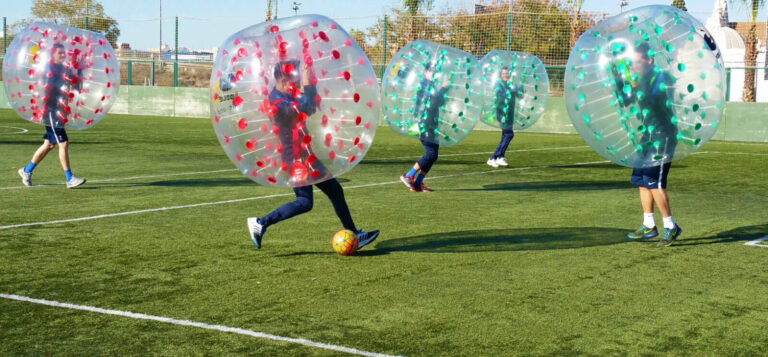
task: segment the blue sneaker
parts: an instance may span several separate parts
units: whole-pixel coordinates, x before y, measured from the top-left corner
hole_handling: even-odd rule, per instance
[[[645,225],[641,225],[638,229],[633,232],[627,234],[627,237],[631,239],[647,239],[652,238],[658,236],[658,232],[656,227],[650,228],[646,227]]]
[[[253,242],[259,250],[261,247],[261,242],[266,229],[261,223],[260,218],[256,217],[251,217],[247,219],[248,228]]]
[[[357,230],[356,235],[358,238],[358,249],[360,249],[372,242],[377,238],[380,233],[380,230],[370,231],[367,232],[362,230]]]
[[[657,246],[661,247],[662,246],[667,246],[671,245],[682,232],[682,228],[676,224],[674,228],[670,229],[664,228],[663,230],[662,237]]]

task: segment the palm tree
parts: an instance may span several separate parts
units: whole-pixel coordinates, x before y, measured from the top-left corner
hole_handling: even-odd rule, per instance
[[[746,67],[752,67],[752,69],[745,69],[745,73],[744,86],[742,100],[745,102],[754,102],[756,97],[755,88],[755,67],[757,63],[757,44],[756,21],[757,13],[765,4],[767,0],[732,0],[733,2],[737,1],[750,9],[750,23],[748,33],[746,37],[746,47],[744,61]]]
[[[688,11],[687,10],[685,3],[685,0],[673,0],[671,6],[676,7],[684,11]]]

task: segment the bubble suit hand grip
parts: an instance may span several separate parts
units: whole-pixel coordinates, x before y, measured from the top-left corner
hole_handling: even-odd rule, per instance
[[[549,94],[549,85],[547,73],[545,67],[539,58],[534,55],[522,52],[498,50],[492,50],[479,61],[479,73],[475,76],[471,87],[473,91],[470,102],[483,104],[480,118],[484,123],[497,127],[519,129],[526,129],[533,125],[543,114]]]
[[[378,123],[380,104],[378,86],[373,68],[361,48],[339,24],[329,18],[317,15],[304,15],[265,22],[239,31],[225,40],[217,54],[212,71],[210,95],[213,125],[221,145],[228,156],[243,174],[258,183],[268,186],[296,187],[318,183],[346,172],[360,162],[372,143]]]
[[[386,67],[382,82],[382,108],[385,119],[391,129],[398,133],[441,145],[450,146],[459,142],[468,135],[476,123],[480,113],[479,104],[470,102],[471,85],[477,61],[473,55],[464,51],[426,40],[415,40],[405,45],[393,58]]]
[[[32,122],[59,128],[85,129],[94,125],[104,117],[117,97],[119,82],[119,66],[113,47],[102,34],[77,28],[42,22],[36,22],[29,25],[19,32],[6,50],[2,65],[3,81],[10,105],[23,118]]]
[[[618,164],[636,168],[656,166],[688,155],[694,152],[713,136],[723,113],[725,95],[723,62],[715,43],[701,23],[684,11],[669,6],[653,5],[631,10],[602,21],[584,33],[576,43],[567,63],[565,78],[565,97],[568,112],[575,128],[588,144],[604,157]]]

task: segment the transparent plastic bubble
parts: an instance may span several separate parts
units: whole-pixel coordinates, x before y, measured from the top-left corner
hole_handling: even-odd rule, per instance
[[[319,15],[304,15],[270,21],[249,27],[230,36],[220,47],[213,66],[210,95],[213,125],[222,147],[232,161],[244,175],[262,185],[298,187],[318,183],[346,172],[360,162],[372,143],[378,123],[380,100],[375,73],[367,57],[351,36],[335,21]]]
[[[105,116],[117,96],[120,77],[119,65],[113,47],[102,34],[77,28],[42,22],[36,22],[27,26],[17,34],[6,50],[2,68],[4,86],[10,104],[21,117],[32,122],[59,128],[85,129],[94,125]]]
[[[479,62],[479,73],[474,77],[470,99],[471,103],[482,103],[482,109],[480,120],[487,124],[497,127],[519,129],[526,129],[533,125],[540,117],[544,111],[549,94],[549,84],[546,69],[540,59],[534,55],[522,52],[494,50],[484,56]]]
[[[688,155],[694,152],[713,136],[722,117],[725,99],[724,68],[720,53],[710,35],[698,21],[687,13],[671,6],[654,5],[637,8],[604,20],[585,32],[579,39],[569,57],[565,77],[565,96],[568,112],[574,126],[588,144],[604,157],[618,164],[635,168],[656,166]]]
[[[385,119],[391,129],[398,133],[441,145],[450,146],[459,142],[468,135],[476,123],[480,113],[480,106],[470,100],[472,80],[477,62],[476,58],[468,52],[426,40],[415,40],[404,46],[392,59],[387,66],[382,81],[382,108]]]

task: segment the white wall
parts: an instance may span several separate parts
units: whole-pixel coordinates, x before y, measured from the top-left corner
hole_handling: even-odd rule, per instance
[[[730,92],[730,96],[729,101],[742,101],[742,96],[744,84],[744,69],[734,69],[731,71]],[[731,67],[744,67],[744,49],[728,49],[722,52],[726,68]],[[756,70],[756,77],[755,81],[756,91],[756,102],[768,102],[768,80],[764,79],[765,69]],[[765,53],[766,49],[763,48],[758,51],[757,67],[765,67]]]

